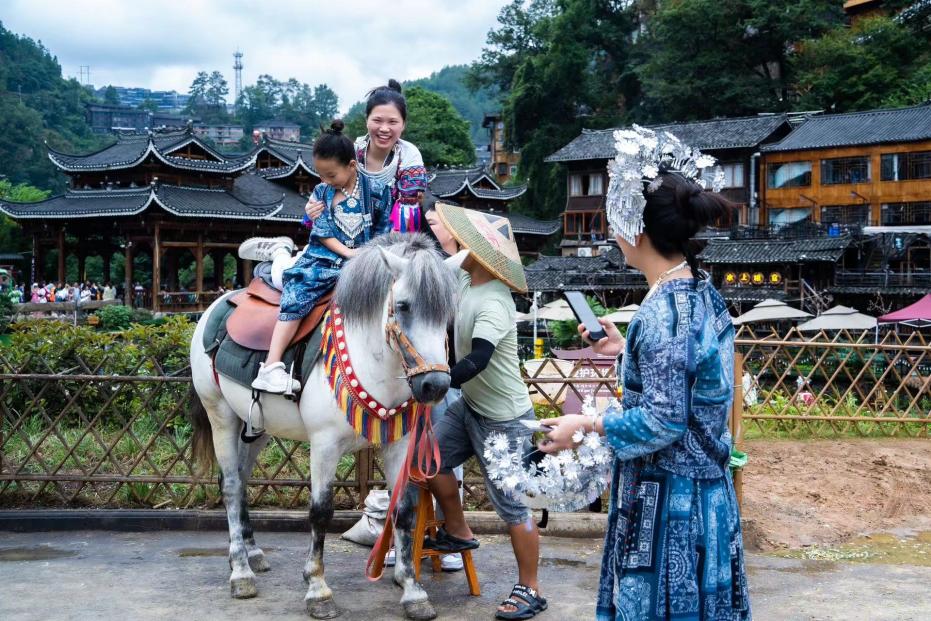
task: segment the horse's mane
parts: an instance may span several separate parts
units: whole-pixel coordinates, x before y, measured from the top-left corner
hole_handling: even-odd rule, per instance
[[[407,234],[392,232],[375,238],[360,249],[359,254],[352,258],[341,271],[335,291],[335,299],[347,322],[360,324],[380,319],[384,302],[392,282],[392,275],[377,247],[381,246],[392,253],[410,260],[410,265],[405,274],[409,290],[416,293],[410,298],[411,310],[416,320],[435,324],[440,323],[446,325],[452,318],[456,285],[456,280],[452,270],[445,266],[433,240],[423,233]]]

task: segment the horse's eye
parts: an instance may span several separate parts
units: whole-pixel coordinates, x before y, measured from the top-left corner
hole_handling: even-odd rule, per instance
[[[407,301],[402,301],[397,303],[397,308],[399,312],[409,312],[410,310],[410,305]]]

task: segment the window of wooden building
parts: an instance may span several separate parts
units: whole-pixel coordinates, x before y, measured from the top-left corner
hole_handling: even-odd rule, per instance
[[[871,210],[869,204],[850,204],[848,205],[827,205],[821,207],[821,223],[828,224],[868,225],[870,221]]]
[[[882,225],[931,225],[931,202],[905,202],[897,203],[883,204],[881,209],[882,217]]]
[[[812,161],[797,161],[793,162],[781,162],[768,164],[768,187],[772,189],[778,189],[796,187],[806,187],[811,185]]]
[[[931,150],[922,152],[902,153],[895,153],[881,154],[881,181],[900,181],[918,179],[931,179]]]
[[[569,176],[569,192],[570,196],[600,196],[604,195],[604,175],[600,173],[592,174],[573,174]]]
[[[869,156],[834,158],[821,160],[821,185],[851,184],[869,182],[871,178],[871,164]]]
[[[723,188],[741,188],[745,186],[744,167],[744,163],[723,163],[719,165],[724,175],[724,183]],[[718,166],[702,170],[702,178],[710,185],[713,180],[717,170]]]

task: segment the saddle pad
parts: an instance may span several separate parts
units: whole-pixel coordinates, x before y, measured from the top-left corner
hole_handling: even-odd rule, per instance
[[[220,345],[214,360],[215,368],[218,373],[243,386],[250,387],[258,372],[260,364],[265,360],[267,352],[248,349],[236,343],[230,338],[226,338]],[[322,338],[322,330],[319,326],[316,330],[308,336],[307,340],[297,345],[291,345],[285,352],[282,360],[289,370],[297,355],[301,358],[295,366],[295,377],[303,383],[308,373],[318,359],[321,353],[320,346]]]
[[[217,305],[208,317],[202,337],[202,341],[205,352],[209,354],[213,352],[223,341],[227,337],[226,323],[229,316],[235,308],[230,301],[237,295],[243,291],[239,290],[226,295],[226,303],[221,303]]]
[[[234,296],[228,302],[236,307],[226,322],[226,328],[231,339],[243,347],[250,350],[268,351],[274,329],[278,319],[280,294],[259,279],[254,279],[245,291]],[[332,296],[332,291],[321,298],[317,304],[307,316],[301,320],[298,330],[289,343],[292,345],[306,338],[320,323]],[[269,301],[278,298],[274,303]]]

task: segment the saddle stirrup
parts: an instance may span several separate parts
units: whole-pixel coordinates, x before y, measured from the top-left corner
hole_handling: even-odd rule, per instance
[[[296,396],[293,389],[294,385],[294,369],[295,361],[292,361],[289,371],[289,376],[286,389],[283,395],[287,398],[292,399]],[[263,421],[264,424],[264,418]]]
[[[253,389],[252,394],[252,399],[247,418],[241,437],[244,442],[248,443],[253,441],[264,435],[265,431],[264,426],[264,413],[261,401],[261,391]],[[261,419],[260,426],[256,427],[253,423],[253,413],[258,408],[258,415],[257,420]]]

